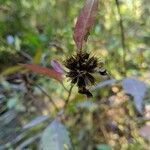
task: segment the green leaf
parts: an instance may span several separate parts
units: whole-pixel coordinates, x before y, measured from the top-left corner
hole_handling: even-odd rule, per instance
[[[54,120],[44,131],[41,138],[41,145],[40,145],[42,150],[50,150],[52,148],[54,150],[69,150],[71,148],[70,139],[68,133],[68,132],[65,126],[58,121],[56,120]]]
[[[37,48],[36,53],[33,59],[33,63],[38,64],[40,63],[41,58],[42,54],[42,50],[41,49],[38,49]]]
[[[22,66],[14,65],[16,66],[12,66],[5,69],[1,74],[1,76],[6,76],[20,71],[21,69],[22,71]]]

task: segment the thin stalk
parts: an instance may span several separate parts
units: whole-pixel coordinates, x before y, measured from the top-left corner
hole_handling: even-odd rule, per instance
[[[38,85],[36,85],[37,89],[38,87],[40,91],[49,98],[50,101],[53,105],[57,112],[58,112],[59,108],[57,106],[54,102],[50,95],[42,88]]]
[[[65,87],[65,86],[62,81],[61,83],[60,81],[60,83],[64,89],[68,92],[70,91]]]
[[[68,91],[68,96],[65,102],[64,106],[58,113],[56,118],[59,120],[61,120],[61,118],[64,113],[66,108],[67,108],[70,98],[72,91],[74,85],[73,84],[70,88],[69,93]]]
[[[117,10],[119,17],[119,23],[121,35],[121,41],[123,52],[123,63],[124,71],[123,69],[125,76],[126,74],[126,49],[125,38],[125,34],[124,30],[123,21],[120,9],[119,1],[117,0],[115,0],[117,8]]]
[[[68,96],[65,102],[64,109],[66,108],[69,102],[72,90],[74,85],[73,84],[70,88]]]

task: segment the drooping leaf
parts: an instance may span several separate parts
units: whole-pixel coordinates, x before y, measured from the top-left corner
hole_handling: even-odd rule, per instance
[[[90,30],[93,25],[95,21],[96,16],[98,8],[98,0],[86,0],[85,4],[80,13],[77,19],[76,25],[75,26],[74,33],[73,37],[76,44],[78,50],[81,50],[82,48],[83,42],[86,41],[90,32]]]
[[[97,84],[90,89],[91,91],[95,91],[94,90],[102,88],[109,85],[111,86],[113,84],[117,82],[118,81],[114,79],[110,79],[110,80],[103,81]]]
[[[52,60],[51,63],[51,65],[56,72],[63,74],[64,72],[62,67],[58,61],[54,60]]]
[[[122,83],[122,85],[126,93],[131,94],[134,98],[134,102],[137,109],[141,114],[142,112],[142,105],[143,99],[145,95],[146,89],[147,89],[145,83],[136,79],[128,77],[129,78],[125,78]]]
[[[54,150],[69,150],[71,148],[70,139],[68,133],[68,132],[65,126],[58,121],[56,120],[54,120],[44,131],[41,138],[41,145],[40,145],[42,150],[50,150],[52,148]]]
[[[23,129],[28,129],[33,127],[43,122],[49,118],[48,116],[42,115],[43,116],[39,116],[35,118],[25,125],[24,125]]]
[[[49,77],[53,78],[59,81],[62,79],[62,74],[59,73],[54,70],[48,68],[33,64],[21,64],[21,65],[30,70],[34,72],[39,74],[46,75]]]

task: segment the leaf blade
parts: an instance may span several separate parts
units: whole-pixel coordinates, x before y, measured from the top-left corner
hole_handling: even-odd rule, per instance
[[[53,78],[59,81],[63,80],[62,79],[62,74],[59,73],[55,71],[55,70],[40,66],[41,65],[29,64],[20,64],[27,69],[28,69],[36,73],[48,76],[49,77]]]
[[[49,117],[45,115],[40,115],[42,116],[39,116],[33,119],[29,122],[23,126],[23,129],[29,129],[37,125],[38,125],[43,122],[47,120]]]
[[[73,38],[76,44],[78,50],[81,50],[82,48],[83,42],[87,40],[89,33],[89,32],[95,21],[96,16],[98,8],[98,0],[86,0],[86,2],[79,15],[77,19],[77,20],[74,31]]]
[[[127,78],[125,78],[122,82],[123,90],[124,88],[125,92],[133,96],[134,98],[134,103],[136,107],[137,110],[141,113],[142,113],[142,105],[143,99],[145,95],[145,93],[147,89],[146,84],[143,82],[133,78],[129,77]]]
[[[68,132],[65,126],[58,121],[56,120],[54,120],[44,131],[41,138],[41,145],[40,145],[42,149],[43,150],[50,150],[48,149],[53,148],[53,150],[64,150],[66,147],[66,149],[70,149],[71,148],[70,139],[68,133]]]
[[[20,71],[22,68],[21,66],[16,65],[14,66],[9,67],[2,72],[0,76],[7,76],[15,73]]]

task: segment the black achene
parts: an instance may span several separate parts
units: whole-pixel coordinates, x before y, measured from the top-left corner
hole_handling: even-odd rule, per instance
[[[98,59],[96,57],[92,56],[90,56],[90,54],[86,52],[80,52],[73,56],[72,56],[65,61],[65,67],[68,68],[67,77],[69,77],[71,79],[71,83],[76,84],[77,84],[79,93],[87,95],[89,97],[93,96],[87,88],[88,85],[93,85],[95,83],[95,79],[92,74],[95,73],[99,65],[98,63]]]

